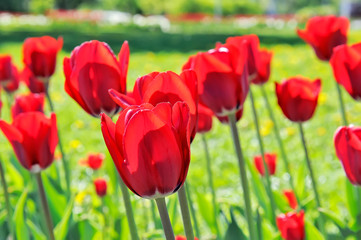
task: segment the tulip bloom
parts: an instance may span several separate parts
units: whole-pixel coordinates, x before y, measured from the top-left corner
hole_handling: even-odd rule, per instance
[[[104,197],[106,195],[107,191],[107,183],[105,179],[101,178],[98,178],[94,180],[94,184],[96,192],[99,197]]]
[[[179,235],[175,237],[175,240],[187,240],[186,237],[182,236],[179,236]],[[198,240],[197,236],[196,238],[195,236],[194,240]]]
[[[42,80],[34,76],[34,75],[29,69],[25,68],[20,75],[21,80],[25,83],[30,91],[31,92],[35,94],[38,93],[46,93],[48,89],[48,84],[46,83]]]
[[[298,205],[296,197],[293,191],[291,190],[284,190],[283,193],[287,200],[289,204],[292,209],[297,209]]]
[[[269,80],[270,74],[270,67],[273,54],[271,51],[263,50],[262,49],[259,53],[259,60],[257,72],[254,79],[252,79],[252,83],[260,85],[265,83]]]
[[[132,105],[140,105],[143,103],[149,103],[155,106],[159,103],[164,102],[170,102],[172,105],[179,101],[185,102],[189,106],[191,117],[191,139],[193,139],[196,133],[197,123],[198,96],[197,87],[197,80],[196,75],[193,71],[187,70],[178,75],[170,71],[160,73],[156,72],[153,72],[147,75],[141,77],[136,80],[133,91],[132,93],[127,95],[120,93],[113,89],[112,88],[109,92],[112,98],[118,105],[124,109]]]
[[[87,158],[87,159],[81,161],[80,163],[85,165],[93,169],[93,170],[97,170],[101,167],[103,162],[105,158],[105,155],[101,153],[96,153],[98,154],[89,154]]]
[[[292,212],[284,214],[279,215],[276,220],[278,229],[280,230],[282,238],[286,240],[301,240],[305,239],[304,215],[304,214],[303,210],[298,213],[292,213]]]
[[[7,55],[0,55],[0,84],[4,89],[6,91],[10,93],[13,92],[18,89],[19,85],[19,76],[17,68],[12,63],[12,61],[11,56]]]
[[[53,162],[55,149],[58,143],[58,139],[56,122],[56,118],[55,114],[51,114],[50,120],[42,112],[29,112],[25,113],[22,113],[16,116],[11,125],[0,119],[0,128],[11,144],[18,159],[22,166],[33,173],[37,173],[46,168]]]
[[[191,69],[196,72],[198,81],[198,91],[200,103],[211,109],[217,117],[227,117],[229,114],[238,112],[241,110],[249,90],[248,74],[247,69],[247,57],[246,44],[241,44],[243,54],[240,54],[239,50],[235,48],[229,49],[223,46],[216,49],[213,49],[207,52],[203,52],[189,58],[188,62],[183,67],[183,69]]]
[[[41,79],[47,83],[49,79],[53,74],[55,70],[57,53],[60,51],[63,45],[63,40],[60,36],[58,39],[48,36],[44,36],[42,37],[32,37],[26,39],[23,45],[23,61],[25,65],[36,77]]]
[[[309,120],[313,115],[317,105],[318,98],[321,88],[321,81],[322,80],[318,79],[312,82],[305,78],[301,77],[293,77],[281,83],[275,83],[277,99],[278,99],[278,103],[286,117],[290,120],[296,122],[303,122]]]
[[[27,95],[18,96],[15,98],[15,102],[11,108],[12,118],[15,119],[15,117],[21,113],[28,112],[33,112],[35,111],[44,113],[44,95],[42,94],[31,94],[31,93]]]
[[[309,19],[306,25],[306,29],[302,30],[298,29],[297,32],[300,38],[312,46],[317,56],[321,60],[328,61],[331,57],[333,52],[333,48],[339,45],[346,44],[347,40],[347,34],[349,27],[349,21],[346,17],[326,16],[316,16]]]
[[[187,175],[190,159],[190,110],[186,103],[182,102],[177,102],[173,106],[169,103],[161,103],[154,107],[149,103],[138,106],[130,106],[121,112],[115,125],[106,114],[101,113],[101,128],[105,142],[115,164],[121,177],[130,190],[142,197],[150,199],[164,197],[177,191],[183,184]]]
[[[198,105],[198,121],[197,132],[201,133],[205,133],[211,130],[212,126],[212,122],[213,112],[208,108],[202,105]]]
[[[334,136],[334,144],[337,156],[341,162],[343,167],[346,174],[351,183],[355,185],[361,186],[361,167],[360,163],[361,155],[361,127],[351,127],[353,126],[348,127],[344,126],[337,129]]]
[[[273,153],[266,153],[264,157],[265,157],[265,162],[266,162],[269,173],[269,175],[273,175],[275,174],[276,166],[276,161],[277,155]],[[262,156],[260,155],[254,157],[254,161],[256,168],[261,175],[264,176],[265,176],[265,168],[263,162]]]
[[[110,48],[106,43],[93,40],[94,41],[85,42],[73,50],[70,58],[65,58],[63,63],[65,78],[65,90],[86,112],[95,117],[99,117],[100,112],[104,112],[112,116],[119,111],[119,106],[115,103],[112,100],[108,93],[108,89],[114,89],[122,93],[126,93],[126,80],[129,58],[129,51],[128,42],[124,42],[118,56],[118,61]]]
[[[345,88],[348,93],[356,100],[361,100],[361,43],[359,43],[351,46],[343,45],[334,48],[334,53],[331,58],[330,63],[333,69],[333,71],[336,81]]]

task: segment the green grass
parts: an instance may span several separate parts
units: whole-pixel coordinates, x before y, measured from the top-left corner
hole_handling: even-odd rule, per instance
[[[147,32],[135,31],[131,33],[85,33],[69,30],[61,32],[24,30],[0,32],[0,53],[11,53],[17,66],[22,66],[21,43],[25,37],[45,34],[62,35],[65,43],[64,50],[59,54],[57,70],[50,83],[50,93],[54,100],[61,136],[69,161],[72,177],[72,191],[75,196],[73,212],[73,220],[69,222],[69,234],[65,239],[99,239],[103,222],[101,211],[101,202],[95,193],[92,181],[96,176],[104,176],[109,179],[109,193],[105,200],[108,209],[112,232],[122,234],[123,239],[127,239],[127,228],[122,200],[115,197],[117,182],[114,166],[108,153],[103,168],[94,174],[77,162],[91,152],[107,152],[100,129],[100,120],[87,115],[64,91],[64,77],[62,71],[62,59],[77,45],[86,40],[97,39],[109,42],[117,55],[123,40],[129,40],[131,50],[130,63],[128,74],[128,89],[132,89],[135,79],[152,71],[162,71],[171,70],[179,73],[183,63],[198,50],[207,50],[217,41],[223,41],[228,36],[236,33],[176,33]],[[317,179],[323,207],[336,214],[341,218],[350,219],[345,196],[345,175],[339,160],[336,158],[333,146],[333,134],[341,122],[334,80],[330,64],[319,61],[310,47],[302,43],[292,31],[278,37],[277,31],[269,32],[260,35],[262,45],[273,51],[272,72],[270,80],[265,86],[274,110],[291,165],[292,173],[297,181],[296,185],[297,191],[306,209],[306,219],[312,222],[317,214],[297,126],[286,119],[277,104],[274,89],[274,82],[296,75],[302,75],[313,79],[322,78],[322,91],[314,117],[304,124],[311,160]],[[219,205],[229,221],[229,210],[231,206],[244,206],[236,159],[228,126],[221,124],[214,118],[214,127],[207,137],[213,163],[213,170]],[[210,192],[207,186],[205,160],[200,135],[192,145],[192,157],[187,181],[191,186],[192,194],[202,235],[206,240],[213,232],[210,213],[206,208],[210,201]],[[29,189],[29,195],[25,205],[25,215],[37,226],[41,226],[41,219],[37,214],[37,194],[28,173],[19,166],[5,137],[0,133],[0,155],[6,169],[12,206],[15,207],[20,196],[27,185]],[[279,157],[276,174],[272,179],[274,193],[281,193],[283,189],[289,189],[287,177],[268,115],[258,86],[253,86],[256,97],[256,103],[263,135],[266,152],[277,152]],[[253,162],[253,157],[259,153],[258,143],[251,113],[250,99],[246,99],[244,115],[238,124],[239,132],[245,157]],[[150,201],[142,199],[131,193],[140,235],[144,237],[160,236],[161,230],[155,230],[151,223]],[[60,221],[65,212],[67,201],[62,194],[46,186],[55,225]],[[361,104],[355,101],[343,90],[348,116],[351,123],[361,125],[360,115]],[[177,234],[183,234],[181,218],[174,194],[168,205],[174,229]],[[329,221],[327,227],[334,239],[342,239],[336,226]],[[5,92],[2,92],[3,107],[1,116],[9,122],[9,111],[6,104]],[[4,208],[2,191],[0,197],[0,230],[5,230],[5,218],[1,218]],[[54,176],[56,167],[61,167],[61,161],[56,161],[43,175]],[[246,231],[246,223],[236,210],[237,223]],[[361,33],[351,32],[350,42],[354,42],[361,37]],[[221,229],[224,234],[227,226],[224,218],[220,215]],[[256,198],[253,193],[252,206],[259,207]],[[23,84],[19,92],[27,92],[26,88]],[[204,197],[208,201],[199,205],[197,201],[205,201]],[[277,230],[271,228],[271,232],[275,234]]]

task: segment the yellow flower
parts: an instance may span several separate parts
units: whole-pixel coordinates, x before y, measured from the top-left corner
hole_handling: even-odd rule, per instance
[[[81,146],[81,142],[78,140],[73,140],[71,141],[70,142],[70,148],[75,149]]]
[[[287,136],[292,136],[296,133],[296,129],[293,127],[288,127],[287,126],[286,131]]]
[[[327,99],[327,94],[322,92],[319,94],[319,100],[318,98],[319,105],[324,105],[326,103]]]
[[[84,128],[84,122],[81,120],[76,120],[74,123],[75,127],[79,129]]]
[[[78,204],[82,204],[85,198],[88,194],[86,191],[82,191],[78,193],[75,198],[75,202]]]
[[[271,130],[272,129],[274,124],[273,124],[272,120],[267,119],[261,128],[261,134],[262,136],[266,136],[270,134]]]
[[[326,128],[322,127],[319,127],[317,130],[317,134],[320,136],[322,136],[326,134],[327,132]]]

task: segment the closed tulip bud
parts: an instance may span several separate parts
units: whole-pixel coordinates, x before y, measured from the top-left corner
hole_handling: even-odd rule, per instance
[[[0,119],[0,128],[11,144],[18,159],[21,165],[28,170],[34,173],[37,173],[46,168],[53,162],[55,149],[58,143],[58,139],[56,122],[56,118],[55,114],[51,114],[50,120],[42,112],[29,112],[25,113],[22,113],[16,116],[11,125]]]
[[[197,132],[201,133],[205,133],[211,130],[212,126],[212,123],[213,113],[210,109],[202,105],[198,105],[198,123]]]
[[[124,109],[132,105],[140,105],[143,103],[149,103],[155,106],[159,103],[164,102],[170,102],[172,105],[179,101],[184,102],[187,104],[190,110],[191,122],[191,139],[193,139],[196,133],[197,123],[198,102],[197,81],[196,74],[190,70],[186,70],[179,75],[170,71],[160,73],[156,72],[153,72],[147,75],[141,77],[136,80],[133,91],[132,93],[125,95],[113,89],[109,91],[111,97],[118,105]]]
[[[44,95],[42,94],[33,94],[29,93],[31,94],[17,96],[13,105],[11,109],[12,116],[13,120],[15,117],[21,113],[30,112],[44,112]]]
[[[339,17],[330,15],[332,16],[319,16],[313,17],[309,19],[306,25],[306,29],[302,30],[298,29],[297,32],[300,38],[301,38],[307,43],[311,45],[315,52],[317,56],[320,60],[328,61],[331,57],[333,52],[333,48],[339,45],[347,43],[347,34],[349,27],[349,20],[345,17]]]
[[[265,162],[266,162],[269,173],[269,175],[274,175],[276,170],[276,163],[277,155],[273,153],[266,153],[264,157],[265,157]],[[261,175],[264,176],[265,176],[265,168],[263,162],[262,156],[260,155],[254,157],[254,161],[256,168]]]
[[[361,127],[351,127],[353,126],[348,127],[344,126],[337,129],[334,136],[334,145],[336,152],[337,156],[341,162],[347,177],[352,184],[356,185],[361,186],[361,166],[360,162],[361,156]]]
[[[293,77],[281,83],[275,83],[276,88],[276,92],[278,103],[282,110],[285,116],[290,120],[294,122],[303,122],[309,120],[313,115],[317,105],[318,98],[321,88],[321,81],[322,80],[318,79],[312,82],[305,78],[301,77]]]
[[[282,238],[286,240],[304,240],[305,238],[304,216],[304,214],[303,210],[298,213],[294,213],[292,212],[284,214],[279,215],[276,220],[277,226],[279,230],[281,233]]]
[[[356,100],[361,100],[361,43],[350,46],[344,45],[338,46],[334,48],[334,53],[331,58],[330,63],[333,69],[333,71],[336,81],[345,88],[348,93]]]
[[[60,36],[58,39],[48,36],[41,37],[32,37],[28,38],[24,41],[23,48],[23,61],[25,65],[34,75],[36,77],[47,83],[49,79],[53,74],[55,70],[57,53],[60,51],[63,45],[63,40]]]
[[[42,80],[34,76],[34,75],[29,69],[25,68],[21,73],[20,76],[21,80],[25,83],[30,91],[31,92],[35,94],[38,93],[46,93],[48,89],[48,84],[46,83]]]
[[[98,178],[94,180],[94,184],[96,192],[99,197],[104,197],[106,195],[107,191],[107,183],[105,179],[101,178]]]
[[[183,184],[186,178],[190,161],[190,113],[189,108],[185,102],[177,102],[173,106],[169,103],[161,103],[154,107],[150,103],[139,106],[130,106],[121,112],[115,125],[106,114],[101,114],[101,126],[104,139],[108,149],[121,177],[130,190],[139,196],[150,199],[162,197],[169,195],[177,191]]]
[[[0,55],[0,84],[2,88],[6,91],[10,93],[15,91],[18,89],[19,85],[19,76],[17,68],[12,63],[12,61],[11,56],[7,55]]]
[[[108,91],[110,89],[114,89],[119,92],[126,93],[126,80],[129,58],[129,50],[128,43],[125,41],[122,46],[117,59],[110,47],[106,43],[94,40],[85,42],[73,50],[70,58],[65,58],[63,63],[65,78],[65,90],[86,112],[95,117],[99,117],[102,111],[112,116],[118,112],[120,108],[110,97]]]
[[[296,197],[293,191],[291,190],[284,190],[283,193],[287,200],[289,204],[292,209],[297,209],[298,205]]]
[[[99,169],[102,165],[103,162],[105,158],[105,155],[101,153],[97,153],[95,154],[89,154],[86,159],[82,160],[80,163],[89,167],[95,170]]]
[[[260,85],[265,83],[269,80],[270,74],[271,62],[273,54],[272,52],[265,50],[261,50],[259,53],[259,62],[257,71],[256,75],[254,79],[252,79],[252,83],[255,84]]]
[[[179,235],[175,237],[175,240],[187,240],[186,237],[182,236],[179,236]],[[197,236],[196,238],[195,236],[194,240],[198,240]]]

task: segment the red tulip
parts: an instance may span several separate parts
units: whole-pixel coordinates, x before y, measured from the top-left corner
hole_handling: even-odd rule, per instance
[[[293,77],[281,83],[275,83],[278,103],[286,117],[290,120],[296,122],[303,122],[309,120],[313,116],[315,109],[317,105],[318,96],[321,89],[321,81],[322,80],[318,79],[312,82],[305,78],[301,77]]]
[[[212,122],[213,112],[208,108],[202,105],[198,105],[198,121],[197,132],[201,133],[205,133],[211,130],[212,126]]]
[[[266,83],[269,79],[270,75],[270,67],[273,54],[271,51],[263,50],[262,49],[259,53],[259,61],[258,66],[257,73],[255,77],[252,81],[253,84],[262,84]]]
[[[286,240],[301,240],[305,239],[304,215],[304,211],[302,210],[298,213],[292,213],[292,212],[284,214],[279,215],[276,220],[278,229],[280,230],[282,238]]]
[[[298,205],[298,203],[295,195],[293,191],[291,190],[284,190],[283,193],[287,200],[289,204],[292,209],[297,209]]]
[[[27,95],[18,96],[15,98],[15,102],[11,109],[12,114],[12,118],[15,119],[15,117],[21,113],[28,112],[33,112],[35,111],[44,113],[44,95],[42,94],[31,94],[31,93]]]
[[[98,178],[94,180],[94,184],[96,192],[99,197],[104,197],[106,195],[107,189],[107,183],[105,179],[101,178]]]
[[[337,129],[334,136],[334,144],[337,156],[340,160],[345,171],[346,175],[352,184],[361,186],[361,160],[360,162],[361,156],[361,127],[351,127],[353,126],[348,127],[344,126]]]
[[[190,161],[190,112],[186,103],[182,102],[177,102],[173,106],[169,103],[161,103],[154,107],[149,103],[138,106],[130,106],[121,112],[116,124],[115,125],[106,114],[101,114],[101,126],[104,139],[110,153],[121,177],[128,188],[138,195],[145,198],[155,198],[167,196],[177,191],[184,183],[187,173]]]
[[[122,93],[126,93],[126,80],[129,58],[129,50],[128,43],[125,41],[119,53],[118,61],[110,48],[106,43],[93,40],[94,41],[85,42],[73,50],[70,58],[64,58],[64,72],[66,80],[65,83],[65,90],[85,111],[93,116],[98,117],[101,112],[105,112],[110,115],[113,115],[119,111],[119,106],[113,102],[108,93],[108,89],[114,89]]]
[[[336,81],[343,86],[350,95],[356,100],[361,100],[361,43],[359,43],[351,46],[343,45],[334,48],[334,53],[332,56],[330,61]]]
[[[316,16],[308,20],[305,30],[297,30],[299,37],[312,46],[317,56],[321,60],[327,61],[332,57],[333,48],[339,45],[347,43],[347,34],[349,27],[349,21],[346,17],[326,16]]]
[[[7,55],[0,55],[0,83],[4,90],[8,92],[13,92],[18,89],[19,85],[19,76],[17,68],[12,63],[11,56]]]
[[[266,153],[264,157],[265,157],[265,161],[267,165],[268,170],[270,175],[274,175],[275,174],[276,166],[276,161],[277,155],[273,153]],[[254,162],[257,169],[259,173],[263,176],[265,175],[265,168],[263,162],[262,156],[260,155],[254,157]]]
[[[187,240],[186,237],[182,236],[177,236],[176,235],[175,240]],[[196,238],[195,236],[194,240],[198,240],[197,236]]]
[[[80,163],[85,165],[95,170],[99,169],[102,165],[103,162],[105,158],[105,155],[101,153],[96,153],[98,154],[89,154],[87,158],[87,159],[81,161]]]
[[[164,102],[170,102],[172,105],[179,101],[184,101],[188,106],[190,110],[191,124],[190,122],[191,134],[191,139],[193,139],[196,133],[197,123],[198,96],[197,87],[197,81],[196,74],[192,71],[186,70],[179,75],[170,71],[160,73],[154,72],[141,77],[136,80],[133,91],[131,94],[126,95],[118,92],[113,89],[109,91],[112,98],[118,105],[124,109],[132,105],[140,105],[143,103],[149,103],[155,106],[159,103]]]
[[[16,117],[11,125],[0,119],[0,128],[13,146],[14,151],[19,161],[23,167],[32,172],[38,172],[48,167],[54,161],[54,152],[58,142],[56,119],[55,114],[51,114],[50,120],[42,112],[29,112],[25,113],[22,113],[16,116]]]
[[[29,69],[25,68],[22,72],[20,76],[21,80],[25,83],[30,91],[31,92],[35,94],[36,93],[46,93],[48,89],[47,90],[48,86],[49,85],[42,80],[34,76],[34,75]]]
[[[222,46],[207,52],[199,53],[195,56],[190,57],[187,63],[183,67],[183,69],[192,69],[196,72],[198,81],[198,90],[200,103],[211,109],[217,117],[225,117],[232,113],[238,112],[242,107],[248,93],[249,87],[247,68],[247,57],[246,44],[243,44],[243,55],[235,48],[228,49],[228,48]]]
[[[56,60],[57,54],[61,49],[63,45],[63,40],[60,36],[58,39],[48,36],[44,36],[42,37],[32,37],[26,39],[23,45],[23,61],[25,65],[36,77],[41,79],[45,82],[48,82],[49,78],[53,75],[56,65]]]

